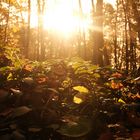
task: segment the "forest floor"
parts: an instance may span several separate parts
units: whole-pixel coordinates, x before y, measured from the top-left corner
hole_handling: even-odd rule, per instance
[[[123,70],[117,70],[110,67],[103,67],[103,68],[93,65],[89,61],[85,61],[79,58],[72,58],[63,60],[58,59],[41,62],[35,62],[27,61],[19,66],[14,65],[6,66],[1,63],[0,66],[0,140],[140,140],[140,75],[139,71],[131,72],[127,72]]]

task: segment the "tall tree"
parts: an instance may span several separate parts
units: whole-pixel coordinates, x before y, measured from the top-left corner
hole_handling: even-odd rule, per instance
[[[127,14],[128,6],[127,7],[128,3],[126,0],[124,3],[124,0],[122,0],[122,2],[124,13],[124,21],[125,27],[124,25],[125,35],[125,62],[126,66],[125,64],[126,68],[127,72],[129,68],[129,52],[128,39],[128,12]]]
[[[44,40],[44,36],[43,33],[44,35],[43,26],[43,16],[45,8],[45,0],[37,0],[38,8],[38,52],[39,58],[37,59],[44,60],[45,58],[45,51]]]
[[[140,7],[137,5],[140,4],[139,0],[135,0],[134,2],[134,0],[130,0],[130,1],[134,15],[134,19],[136,23],[132,23],[132,25],[135,31],[137,31],[139,40],[140,43]]]
[[[94,34],[93,38],[94,36],[94,40],[93,55],[93,64],[101,66],[103,66],[103,44],[104,46],[103,39],[103,0],[97,0],[96,6],[96,10],[94,19],[96,20],[96,29],[94,30]]]
[[[24,54],[27,59],[29,56],[28,57],[29,53],[30,38],[30,26],[31,12],[31,0],[28,0],[28,21],[27,28],[27,32],[26,45],[24,49]]]
[[[10,9],[11,4],[10,0],[7,1],[8,6],[8,10],[6,18],[5,27],[4,32],[4,36],[3,45],[5,46],[8,42],[8,36],[7,38],[8,30],[9,21]]]
[[[117,42],[118,38],[117,35],[117,31],[118,17],[118,0],[116,2],[116,8],[115,21],[115,30],[114,43],[114,60],[116,70],[118,67],[118,63],[117,52],[118,54],[117,49],[118,47]]]

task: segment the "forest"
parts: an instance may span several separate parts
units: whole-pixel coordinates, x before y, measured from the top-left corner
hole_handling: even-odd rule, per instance
[[[0,0],[0,140],[140,140],[140,0]]]

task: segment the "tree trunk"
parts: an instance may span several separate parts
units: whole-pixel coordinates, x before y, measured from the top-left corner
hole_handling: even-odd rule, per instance
[[[137,7],[137,4],[135,0],[130,0],[131,6],[132,4],[132,9],[134,14],[134,18],[137,23],[135,24],[133,24],[134,30],[138,33],[139,43],[140,41],[140,13]]]
[[[130,69],[132,70],[136,70],[137,69],[136,64],[136,56],[135,51],[136,53],[136,38],[134,38],[132,28],[129,20],[129,30],[130,44],[130,59],[131,57],[130,62]]]
[[[44,13],[45,1],[43,0],[41,1],[39,0],[37,1],[38,5],[38,60],[44,60],[45,58],[45,51],[44,40],[44,36],[43,33],[44,35],[43,26],[43,21],[42,17]]]
[[[124,4],[124,0],[122,0],[123,7],[125,19],[124,18],[125,22],[125,62],[126,66],[125,64],[126,70],[127,72],[129,68],[129,52],[128,47],[129,49],[128,44],[128,26],[127,13],[128,8],[127,7],[127,3],[128,5],[127,0]]]
[[[26,45],[24,49],[24,54],[26,58],[30,57],[27,55],[29,55],[29,51],[30,37],[30,20],[31,16],[30,18],[31,6],[31,0],[28,0],[28,19],[27,32]]]
[[[96,9],[96,15],[95,13],[96,17],[96,26],[97,26],[95,30],[94,28],[94,34],[93,38],[94,36],[94,40],[93,55],[93,64],[101,66],[103,66],[103,43],[104,45],[103,40],[103,0],[97,0]]]
[[[86,61],[87,58],[87,54],[86,45],[86,33],[84,27],[81,28],[80,25],[81,24],[79,20],[79,33],[78,37],[79,35],[78,45],[79,49],[78,47],[79,56],[83,57]],[[83,19],[84,15],[83,12],[81,0],[79,0],[79,13],[80,19],[84,20]],[[83,45],[80,44],[83,43]]]
[[[82,57],[81,44],[82,40],[81,33],[82,35],[81,30],[80,24],[81,24],[79,19],[78,32],[78,53],[79,57]],[[79,8],[79,17],[82,18],[82,7],[81,0],[78,0]]]
[[[118,14],[117,16],[118,12],[118,0],[117,1],[117,7],[116,11],[115,24],[115,32],[114,45],[114,60],[116,70],[118,67],[118,62],[117,64],[118,59],[117,54],[117,47],[118,49],[117,44],[117,38],[118,40],[117,35],[117,28],[118,18]]]
[[[42,14],[41,19],[41,24],[40,22],[41,28],[40,26],[41,29],[40,30],[41,34],[40,32],[41,36],[40,35],[41,38],[41,60],[45,60],[45,49],[44,40],[44,36],[43,23],[43,17],[42,19],[44,12],[45,4],[45,0],[42,0],[42,3],[41,16]]]
[[[9,21],[9,16],[10,12],[8,10],[8,15],[7,15],[5,28],[4,33],[4,40],[3,44],[4,42],[4,47],[6,45],[8,41],[7,38],[8,25]],[[8,9],[10,9],[10,0],[8,2]]]

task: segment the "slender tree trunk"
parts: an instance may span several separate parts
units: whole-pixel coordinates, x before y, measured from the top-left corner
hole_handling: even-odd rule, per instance
[[[84,27],[81,28],[80,25],[82,23],[79,23],[79,38],[78,45],[79,49],[78,47],[79,51],[77,52],[79,52],[79,56],[83,57],[86,61],[87,57],[87,53],[86,46],[86,33]],[[84,20],[83,19],[84,16],[83,12],[81,0],[79,0],[79,11],[80,19]],[[80,44],[83,43],[83,45]]]
[[[5,45],[6,45],[8,41],[7,38],[8,26],[9,22],[9,18],[10,10],[9,12],[10,8],[10,2],[11,4],[10,0],[8,2],[8,14],[6,19],[6,23],[4,33],[4,42],[3,42],[5,47]]]
[[[99,29],[95,30],[97,29],[94,30],[94,34],[93,38],[94,36],[94,40],[93,55],[93,64],[101,66],[103,66],[103,43],[104,45],[103,40],[103,0],[97,0],[96,9],[96,26],[98,27],[95,27]]]
[[[41,37],[40,35],[41,39],[41,60],[45,60],[45,49],[44,40],[44,36],[43,23],[43,17],[45,5],[45,0],[42,0],[41,13],[41,20],[40,27],[40,31]]]
[[[37,40],[38,44],[37,51],[37,60],[41,60],[40,59],[41,52],[40,54],[41,47],[40,42],[40,21],[41,7],[40,0],[37,0],[38,12],[38,29],[37,38],[38,42]]]
[[[94,14],[95,10],[94,0],[91,0],[92,7],[92,11],[93,13],[91,14]]]
[[[137,23],[135,24],[133,24],[134,30],[138,33],[139,43],[140,41],[140,17],[139,8],[138,10],[136,0],[130,0],[130,2],[132,6],[132,10],[134,14],[134,18]]]
[[[43,18],[45,3],[45,1],[43,0],[42,1],[39,0],[37,1],[38,5],[38,59],[40,60],[44,60],[45,58],[45,53],[44,38],[43,23]]]
[[[26,45],[25,49],[24,50],[24,54],[26,58],[30,57],[28,56],[29,54],[29,50],[30,38],[30,19],[31,5],[31,0],[28,0],[28,19],[27,32]]]
[[[116,70],[118,67],[118,62],[117,64],[118,59],[117,54],[117,27],[118,17],[117,13],[118,15],[118,0],[117,1],[117,7],[116,11],[115,24],[115,32],[114,45],[114,60]]]
[[[128,22],[129,32],[129,36],[130,44],[129,42],[130,46],[130,69],[132,70],[136,70],[137,69],[136,64],[136,59],[135,50],[136,44],[136,40],[135,36],[133,36],[134,31],[133,30],[131,24],[131,20],[130,22],[131,18],[131,12],[129,8],[128,17]]]
[[[124,0],[122,0],[123,7],[124,13],[125,18],[124,16],[125,20],[125,59],[126,67],[125,65],[127,72],[129,68],[129,52],[128,47],[129,49],[128,44],[128,26],[127,13],[127,9],[128,11],[127,6],[127,0],[125,4],[124,1]]]
[[[22,45],[21,52],[24,56],[24,50],[26,46],[26,23],[25,23],[22,11],[22,5],[20,5],[20,13],[22,25],[22,29],[20,30],[22,30],[21,35],[22,40],[21,38]]]
[[[80,24],[81,24],[79,19],[78,32],[78,54],[81,58],[82,54],[81,49],[81,40],[82,42],[81,35],[81,29]],[[82,7],[81,0],[78,0],[79,4],[79,18],[82,18]]]
[[[131,70],[135,70],[137,68],[136,65],[136,56],[135,51],[136,53],[135,49],[136,45],[136,40],[133,36],[133,33],[130,22],[129,20],[129,30],[130,44],[130,59],[131,57],[130,62],[130,68]]]
[[[126,67],[127,72],[129,68],[129,57],[128,44],[128,40],[127,33],[128,35],[127,30],[127,20],[125,18],[125,53],[126,53],[125,57]]]

